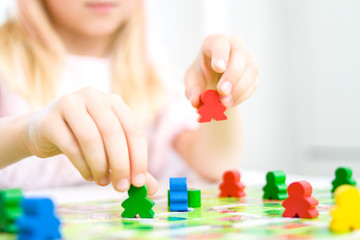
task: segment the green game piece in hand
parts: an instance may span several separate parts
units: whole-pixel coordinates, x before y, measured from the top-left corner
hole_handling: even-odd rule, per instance
[[[286,180],[286,176],[284,172],[282,171],[272,171],[267,173],[266,178],[266,184],[263,188],[264,193],[263,198],[263,199],[282,200],[286,199],[288,197],[287,190],[287,186],[285,182]]]
[[[335,178],[332,182],[332,185],[333,187],[331,191],[333,193],[338,186],[346,184],[354,186],[356,185],[356,181],[353,179],[352,178],[352,171],[350,168],[344,167],[340,167],[336,169],[335,174]]]
[[[125,209],[121,216],[125,218],[135,218],[138,213],[141,218],[152,218],[154,217],[154,213],[152,209],[152,208],[155,204],[148,196],[147,198],[148,189],[146,185],[145,185],[141,187],[136,187],[132,185],[131,185],[129,190],[128,191],[129,198],[128,198],[122,203],[122,207]]]
[[[201,191],[196,189],[189,189],[188,192],[188,207],[194,208],[201,207]]]
[[[5,189],[1,191],[0,192],[0,231],[14,233],[18,231],[18,229],[15,223],[15,222],[20,216],[22,214],[21,201],[23,197],[22,190],[20,189]]]

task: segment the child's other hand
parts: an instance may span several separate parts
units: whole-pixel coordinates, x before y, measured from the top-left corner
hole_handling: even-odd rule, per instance
[[[257,85],[257,73],[258,75],[257,65],[254,56],[244,46],[242,42],[239,38],[225,36],[218,34],[214,34],[209,36],[204,40],[199,54],[195,61],[189,68],[185,76],[186,94],[192,105],[197,108],[200,104],[200,96],[203,91],[209,88],[216,87],[221,97],[221,102],[228,107],[234,106],[239,104],[251,96],[255,90]]]
[[[85,88],[77,92],[63,96],[33,115],[28,124],[28,130],[27,145],[31,153],[39,157],[48,157],[63,153],[67,156],[83,177],[88,180],[93,180],[100,185],[107,185],[111,180],[114,188],[121,192],[129,189],[130,184],[137,186],[148,185],[150,194],[154,194],[157,190],[157,182],[147,171],[147,143],[146,136],[131,110],[118,95],[103,93],[91,88]]]

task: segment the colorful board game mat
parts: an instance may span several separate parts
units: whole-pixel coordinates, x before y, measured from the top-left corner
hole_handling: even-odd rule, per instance
[[[218,190],[212,190],[202,191],[202,207],[193,209],[188,212],[169,212],[166,194],[153,199],[157,205],[153,208],[156,216],[152,219],[125,219],[120,216],[123,210],[121,204],[123,199],[100,202],[87,202],[62,205],[58,206],[58,213],[62,222],[62,231],[63,239],[154,239],[159,240],[166,239],[258,239],[328,239],[332,238],[353,239],[360,236],[358,232],[354,232],[346,234],[333,234],[328,227],[331,217],[328,211],[333,204],[332,193],[328,190],[314,190],[313,196],[317,198],[320,204],[316,207],[320,213],[319,217],[312,219],[282,218],[281,215],[284,209],[281,205],[281,201],[262,200],[262,191],[258,189],[246,189],[247,196],[241,199],[231,198],[217,198]],[[16,239],[16,235],[8,234],[0,234],[0,239]]]

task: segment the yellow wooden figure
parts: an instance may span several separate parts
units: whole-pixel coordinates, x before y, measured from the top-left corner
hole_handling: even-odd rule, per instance
[[[348,232],[353,230],[360,229],[360,195],[359,191],[354,186],[350,185],[340,185],[335,191],[334,195],[335,201],[335,205],[330,209],[330,213],[332,217],[332,221],[330,223],[330,228],[333,232],[340,233]]]

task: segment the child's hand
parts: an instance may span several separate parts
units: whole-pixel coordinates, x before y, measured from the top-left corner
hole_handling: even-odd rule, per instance
[[[212,87],[216,87],[221,97],[221,102],[228,107],[234,106],[239,104],[251,96],[257,85],[257,73],[258,75],[257,65],[254,56],[244,46],[240,39],[217,34],[214,34],[209,36],[204,40],[199,54],[196,60],[189,68],[185,77],[186,95],[194,107],[199,107],[200,103],[200,94],[205,90]]]
[[[127,191],[131,183],[139,187],[146,183],[149,188],[149,194],[154,194],[157,190],[157,182],[147,171],[147,143],[146,136],[131,110],[118,95],[102,93],[92,88],[86,88],[79,91],[62,97],[33,115],[28,124],[28,134],[26,144],[31,153],[39,157],[48,157],[63,153],[67,155],[70,160],[86,180],[95,180],[98,185],[107,185],[111,180],[114,188],[120,191]]]

